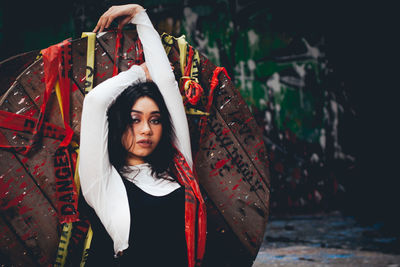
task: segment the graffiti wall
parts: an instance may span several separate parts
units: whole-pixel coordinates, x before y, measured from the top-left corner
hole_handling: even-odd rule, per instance
[[[319,7],[292,6],[284,7],[256,0],[202,0],[153,0],[143,1],[160,33],[165,31],[176,36],[185,34],[188,41],[216,64],[225,67],[248,104],[264,134],[264,140],[269,154],[271,177],[271,212],[316,211],[341,208],[351,181],[352,172],[359,162],[353,146],[351,129],[357,114],[352,101],[353,96],[349,87],[344,83],[340,72],[334,65],[336,53],[332,53],[332,41],[328,28],[324,28],[328,11]],[[2,52],[2,60],[13,54],[46,47],[69,37],[78,38],[83,31],[90,31],[94,26],[98,18],[110,5],[126,3],[121,1],[88,1],[71,1],[60,18],[50,14],[52,23],[31,13],[22,15],[29,20],[36,21],[30,30],[22,22],[17,26],[10,24],[10,16],[17,16],[4,10],[13,10],[13,6],[2,7],[0,14],[0,26],[2,30],[0,37]],[[10,39],[19,40],[13,49],[6,50]],[[15,27],[19,28],[23,35],[17,35]]]
[[[305,30],[295,25],[302,16],[284,13],[281,7],[263,4],[259,1],[216,1],[211,4],[195,3],[183,8],[183,31],[197,48],[217,63],[227,68],[252,111],[264,133],[264,140],[269,152],[272,190],[271,201],[272,212],[325,210],[339,207],[345,193],[347,180],[357,161],[344,136],[348,130],[347,125],[357,116],[348,96],[349,92],[340,81],[330,63],[330,55],[324,32],[313,31],[316,27]],[[296,10],[301,14],[304,9]],[[305,21],[308,13],[304,14]]]

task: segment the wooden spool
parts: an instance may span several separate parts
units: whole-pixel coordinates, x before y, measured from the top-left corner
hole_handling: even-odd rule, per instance
[[[214,99],[204,133],[200,137],[199,116],[188,115],[194,152],[195,168],[207,205],[208,221],[206,253],[203,266],[251,266],[262,243],[269,212],[269,182],[268,161],[261,131],[239,92],[222,72],[219,76],[220,82],[214,93]],[[47,266],[54,263],[60,236],[61,229],[57,219],[53,155],[61,140],[43,136],[40,148],[27,157],[0,148],[0,177],[1,213],[0,222],[1,264],[8,265],[39,266]],[[33,51],[9,59],[0,63],[1,98],[0,109],[37,118],[45,87],[42,59],[36,59],[39,51]],[[72,40],[72,59],[73,63],[71,105],[71,126],[74,131],[74,140],[79,143],[81,109],[84,96],[87,38]],[[116,37],[116,32],[108,32],[97,39],[95,47],[95,61],[94,86],[112,77]],[[138,49],[138,38],[135,30],[123,31],[122,45],[118,65],[120,71],[128,69],[131,65],[139,64],[142,57]],[[210,88],[210,80],[216,66],[200,53],[199,82],[207,95]],[[53,92],[46,111],[45,121],[63,128],[63,122],[55,93]],[[0,128],[1,133],[6,137],[9,143],[22,146],[31,139],[31,134]],[[176,79],[180,81],[181,73],[178,45],[175,40],[168,57],[173,66]]]

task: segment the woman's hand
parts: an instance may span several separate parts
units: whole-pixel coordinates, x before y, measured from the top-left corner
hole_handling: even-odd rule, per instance
[[[94,32],[101,32],[105,29],[103,28],[108,28],[114,19],[119,18],[120,18],[120,20],[118,24],[118,28],[121,29],[130,21],[132,20],[134,16],[144,9],[142,6],[135,4],[126,4],[128,5],[113,6],[108,9],[100,18],[96,26],[93,31]]]
[[[152,79],[148,70],[146,63],[142,63],[140,66],[142,67],[144,71],[146,76],[146,80],[148,81],[152,81]]]

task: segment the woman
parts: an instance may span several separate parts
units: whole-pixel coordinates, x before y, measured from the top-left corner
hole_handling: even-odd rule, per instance
[[[113,251],[121,265],[136,266],[190,266],[199,265],[204,254],[205,236],[205,207],[197,183],[191,171],[192,163],[188,126],[178,86],[158,34],[153,27],[144,9],[138,5],[132,4],[112,7],[101,17],[94,31],[100,31],[108,27],[115,18],[120,18],[120,29],[128,22],[136,24],[139,37],[143,46],[146,64],[141,66],[135,66],[105,81],[93,89],[85,98],[82,110],[79,171],[83,195],[96,214],[92,223],[94,233],[92,251],[88,263],[100,260],[104,265]],[[145,82],[151,77],[154,82]]]

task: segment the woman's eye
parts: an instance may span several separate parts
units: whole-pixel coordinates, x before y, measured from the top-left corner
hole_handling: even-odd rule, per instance
[[[141,121],[137,118],[132,118],[132,123],[138,123]]]
[[[153,124],[160,124],[161,122],[161,120],[159,119],[153,119],[149,121]]]

